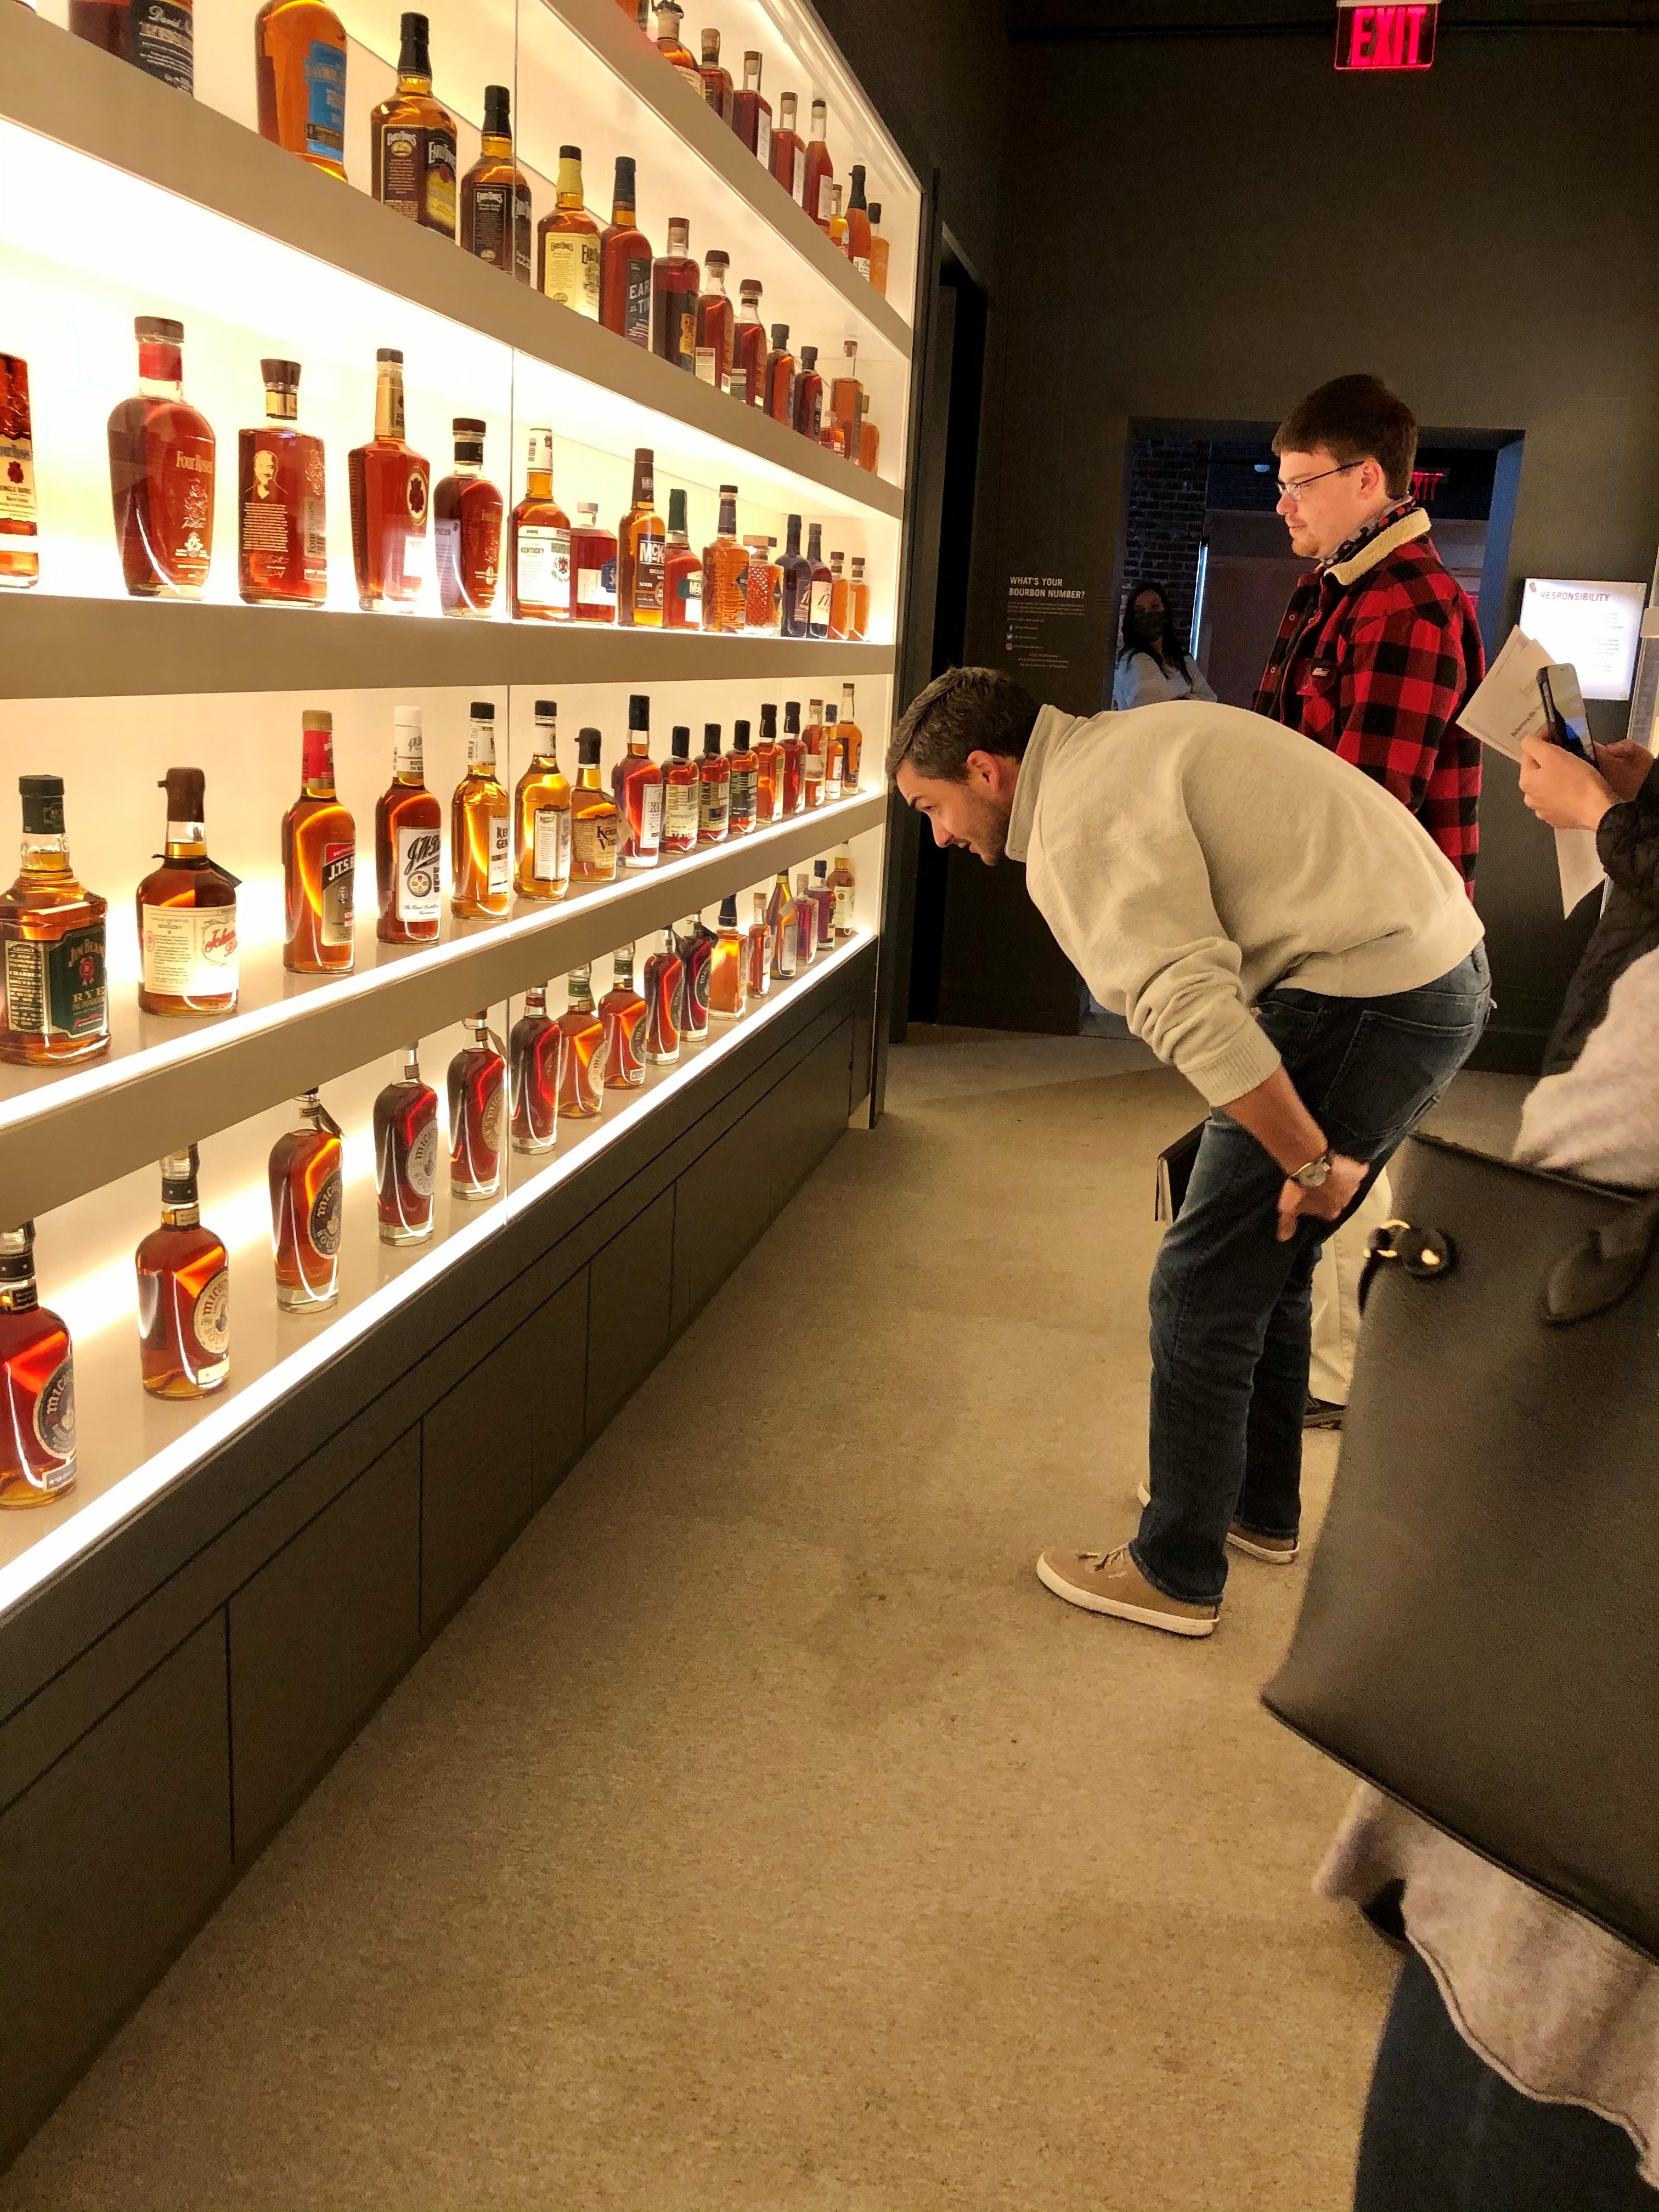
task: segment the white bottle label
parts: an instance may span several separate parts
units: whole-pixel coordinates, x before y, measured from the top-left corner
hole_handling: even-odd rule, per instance
[[[434,525],[438,574],[441,586],[452,594],[459,592],[459,575],[460,528],[459,520],[439,520]],[[407,560],[404,571],[408,574]]]
[[[665,838],[672,846],[686,847],[695,842],[698,826],[699,802],[698,786],[695,783],[670,785],[666,788]]]
[[[770,118],[763,111],[757,114],[757,155],[763,167],[769,169],[773,132]]]
[[[602,568],[582,568],[579,573],[577,598],[583,605],[615,605],[617,602],[615,565],[612,562]]]
[[[831,594],[831,585],[827,581],[815,581],[811,587],[809,608],[809,623],[811,627],[827,629],[830,617]]]
[[[804,148],[797,146],[793,152],[793,162],[791,195],[799,204],[802,202],[805,185],[805,159]]]
[[[490,842],[488,860],[488,892],[490,898],[505,897],[509,894],[511,884],[511,822],[509,814],[504,813],[489,817]]]
[[[564,881],[568,876],[570,854],[570,817],[569,810],[549,807],[537,810],[534,816],[533,844],[533,874],[542,881]]]
[[[324,845],[320,873],[321,900],[319,939],[325,946],[336,947],[352,943],[354,935],[354,898],[355,847],[351,842],[337,842]]]
[[[871,262],[866,256],[853,256],[853,264],[856,271],[868,282],[871,276]]]
[[[527,607],[551,607],[568,611],[569,605],[570,568],[570,535],[569,531],[526,524],[517,533],[517,594],[521,605]]]
[[[817,220],[822,223],[830,222],[832,214],[833,179],[827,173],[820,177],[818,187],[818,205],[817,212]]]
[[[641,847],[646,851],[657,850],[660,845],[664,811],[662,785],[658,783],[643,786],[641,800]]]
[[[142,953],[143,986],[149,992],[191,999],[223,996],[238,989],[238,949],[235,906],[198,908],[153,906],[143,908]]]
[[[436,922],[441,915],[441,836],[439,829],[399,828],[397,833],[397,881],[394,895],[394,908],[398,919],[404,923]]]
[[[833,925],[837,933],[853,928],[854,910],[854,886],[841,883],[835,886],[833,916]]]
[[[0,435],[0,518],[25,522],[33,526],[36,512],[31,441]]]

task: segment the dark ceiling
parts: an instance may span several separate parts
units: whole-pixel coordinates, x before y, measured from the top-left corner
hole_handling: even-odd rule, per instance
[[[1094,40],[1139,36],[1224,36],[1274,32],[1328,31],[1334,18],[1334,0],[1008,0],[1008,31],[1015,40]],[[1659,0],[1442,0],[1439,33],[1443,40],[1462,28],[1485,33],[1526,26],[1659,30]]]

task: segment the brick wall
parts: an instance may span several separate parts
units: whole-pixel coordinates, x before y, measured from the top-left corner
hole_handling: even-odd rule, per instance
[[[1164,585],[1173,609],[1178,637],[1183,647],[1188,643],[1205,512],[1210,441],[1164,436],[1144,436],[1134,441],[1127,507],[1124,592],[1138,582],[1152,580]]]

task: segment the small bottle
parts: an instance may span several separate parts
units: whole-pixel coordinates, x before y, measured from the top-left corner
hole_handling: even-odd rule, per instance
[[[699,72],[700,86],[706,101],[728,126],[733,123],[734,88],[732,75],[720,64],[721,33],[718,29],[703,28],[701,33],[702,64]]]
[[[471,702],[466,774],[453,793],[451,811],[452,913],[459,919],[497,918],[508,912],[513,895],[511,801],[496,775],[494,703]]]
[[[798,972],[810,967],[816,953],[817,911],[810,892],[810,878],[805,871],[799,871],[795,878],[795,899],[797,933],[796,950]]]
[[[834,704],[826,702],[823,718],[823,752],[825,763],[823,803],[827,805],[837,803],[843,796],[843,759],[842,742],[837,725],[837,709]]]
[[[793,423],[797,432],[817,441],[822,428],[824,388],[823,379],[817,369],[817,349],[811,344],[802,346],[799,371],[794,383]]]
[[[781,743],[782,767],[782,815],[787,817],[804,811],[804,769],[805,746],[801,735],[799,702],[785,702],[784,735]]]
[[[652,351],[688,374],[696,371],[696,309],[699,293],[699,274],[696,263],[689,254],[689,219],[672,216],[667,226],[667,252],[653,262],[652,276]]]
[[[723,251],[712,250],[704,257],[704,284],[696,306],[696,343],[700,354],[711,348],[714,354],[714,380],[722,389],[729,382],[732,369],[735,319],[726,285],[730,256]]]
[[[618,860],[621,866],[635,871],[653,868],[658,865],[661,844],[664,807],[664,774],[649,756],[649,695],[635,694],[629,699],[628,748],[613,769],[612,789],[618,820]]]
[[[789,325],[777,322],[771,326],[771,345],[763,366],[764,395],[763,404],[766,413],[775,420],[787,423],[793,423],[795,371],[794,359],[788,349]]]
[[[482,475],[486,425],[478,418],[455,418],[453,422],[454,471],[437,485],[433,505],[441,608],[445,615],[486,618],[493,610],[499,578],[504,502],[500,490]]]
[[[728,894],[720,906],[715,939],[710,952],[708,1006],[711,1017],[722,1020],[734,1020],[745,1012],[747,994],[745,939],[738,920],[736,894]]]
[[[850,339],[843,343],[843,366],[831,383],[830,401],[830,415],[843,434],[847,455],[850,459],[857,459],[859,428],[861,420],[863,387],[857,376],[857,343]]]
[[[687,493],[678,487],[670,492],[667,535],[665,547],[663,594],[665,627],[696,631],[703,627],[703,562],[690,548],[687,524]]]
[[[301,366],[293,361],[262,359],[265,422],[239,433],[239,592],[245,603],[319,607],[326,598],[326,515],[323,441],[296,427]]]
[[[641,981],[647,1006],[643,1056],[652,1065],[672,1065],[680,1056],[683,1009],[684,968],[671,931],[664,931],[659,949],[647,957]]]
[[[104,1054],[110,1042],[106,958],[106,898],[84,889],[71,869],[65,832],[63,778],[36,773],[19,777],[23,833],[20,872],[0,901],[0,1062],[42,1067],[70,1066]]]
[[[684,13],[675,0],[661,0],[656,9],[656,44],[659,53],[700,98],[704,96],[703,81],[697,62],[680,37]]]
[[[794,901],[790,892],[787,871],[779,871],[765,911],[770,940],[773,978],[787,981],[797,973],[798,918]]]
[[[617,617],[618,553],[617,536],[599,526],[596,502],[579,503],[577,527],[572,538],[571,559],[574,579],[574,617],[579,621],[615,623]]]
[[[825,101],[817,98],[811,102],[810,135],[805,158],[802,202],[806,212],[823,231],[829,232],[832,210],[831,190],[834,181],[833,166],[827,145],[827,108]]]
[[[173,1017],[229,1013],[238,1001],[237,879],[208,857],[204,821],[204,775],[198,768],[170,768],[160,787],[167,792],[166,843],[161,865],[139,882],[136,899],[142,975],[137,1000],[143,1012]]]
[[[848,227],[842,209],[842,188],[838,182],[830,185],[831,212],[828,232],[831,245],[845,257],[850,258],[848,249]]]
[[[641,1031],[647,1014],[646,1000],[634,985],[634,945],[617,948],[612,954],[612,988],[598,1004],[605,1030],[605,1088],[628,1091],[643,1086],[646,1072]]]
[[[660,851],[665,858],[694,851],[698,841],[701,781],[698,765],[690,758],[690,731],[688,726],[675,726],[671,735],[671,756],[661,766],[664,811]]]
[[[842,795],[850,795],[859,791],[863,736],[854,719],[854,685],[851,683],[845,683],[837,726],[842,750]]]
[[[556,1145],[559,1109],[561,1066],[566,1046],[558,1022],[547,1014],[545,988],[532,988],[524,994],[524,1012],[511,1030],[507,1043],[511,1150],[532,1155],[551,1150]]]
[[[555,207],[537,226],[537,270],[538,288],[546,297],[596,322],[600,312],[601,236],[599,224],[586,209],[580,146],[561,145]]]
[[[850,580],[844,574],[844,556],[842,551],[831,550],[829,558],[830,578],[830,596],[828,635],[830,641],[844,641],[848,639],[852,610],[852,590]]]
[[[829,880],[829,863],[822,859],[814,861],[810,890],[815,910],[815,944],[820,951],[829,947],[834,939],[835,891]]]
[[[871,203],[868,210],[870,227],[870,280],[881,296],[886,296],[890,251],[890,241],[881,234],[879,228],[882,214],[881,203]]]
[[[532,756],[515,788],[514,804],[516,834],[515,884],[520,896],[544,901],[563,897],[568,887],[571,865],[571,787],[558,766],[556,752],[556,703],[550,699],[535,702],[535,738]]]
[[[767,917],[766,894],[757,890],[753,895],[753,916],[745,939],[746,988],[749,998],[765,995],[769,990],[772,974],[771,930]]]
[[[633,157],[620,155],[616,161],[612,221],[600,236],[600,324],[641,348],[649,349],[653,258],[650,244],[635,222],[635,163]]]
[[[781,817],[781,754],[777,734],[777,708],[775,703],[763,703],[761,709],[760,736],[756,746],[757,772],[757,822],[766,825]]]
[[[758,312],[763,290],[759,279],[744,278],[739,285],[739,314],[733,335],[732,382],[732,393],[750,407],[763,407],[765,400],[765,375],[768,351],[768,333]]]
[[[829,873],[828,880],[832,894],[832,925],[836,939],[841,942],[853,936],[855,927],[855,879],[850,853],[842,849],[836,854],[834,864]]]
[[[806,558],[810,568],[807,636],[822,641],[829,634],[833,576],[822,555],[822,525],[815,522],[809,526]]]
[[[572,537],[567,515],[554,499],[552,483],[552,434],[550,428],[533,428],[529,434],[525,495],[513,511],[509,529],[510,609],[514,618],[550,623],[568,623],[573,614]]]
[[[867,392],[860,395],[860,412],[856,458],[859,465],[866,472],[873,475],[878,472],[879,450],[879,430],[869,417],[870,399]]]
[[[434,1201],[440,1141],[437,1094],[421,1076],[417,1042],[406,1047],[401,1074],[378,1093],[372,1110],[376,1164],[378,1227],[380,1242],[394,1246],[422,1243],[432,1236],[434,1226]]]
[[[720,752],[720,724],[706,722],[700,763],[698,842],[700,848],[725,842],[730,830],[731,763]]]
[[[578,884],[611,882],[616,876],[620,832],[618,811],[613,799],[603,790],[599,775],[602,740],[599,730],[585,726],[578,734],[579,776],[571,798],[572,845],[571,882]]]
[[[434,943],[439,935],[441,909],[441,809],[438,799],[424,786],[422,711],[417,708],[402,705],[394,710],[394,764],[392,781],[377,802],[375,828],[378,904],[377,939],[385,944]]]
[[[742,88],[733,95],[732,128],[743,143],[767,167],[770,167],[771,106],[761,92],[762,56],[758,51],[750,50],[744,52]]]
[[[355,569],[362,611],[414,611],[427,572],[430,465],[405,441],[403,354],[393,348],[378,350],[374,436],[369,444],[351,450],[348,459]]]
[[[733,723],[733,744],[728,761],[730,783],[728,823],[730,835],[735,836],[750,832],[756,825],[758,795],[758,758],[750,744],[751,725],[746,719]]]
[[[802,518],[798,513],[787,515],[786,550],[781,566],[782,574],[780,633],[783,637],[805,639],[810,636],[812,610],[813,567],[801,550]]]
[[[744,539],[746,559],[744,571],[744,630],[748,635],[777,635],[781,607],[774,583],[775,571],[769,557],[769,541],[763,535],[751,535]]]
[[[216,440],[205,416],[184,401],[182,381],[183,325],[163,318],[137,317],[133,326],[138,343],[139,394],[119,403],[108,417],[107,440],[114,525],[125,588],[131,596],[199,599],[208,580],[213,536]]]
[[[307,1313],[324,1310],[337,1300],[343,1214],[342,1132],[321,1103],[319,1091],[311,1088],[296,1101],[296,1118],[273,1146],[268,1162],[276,1303],[283,1311]]]
[[[693,914],[680,923],[675,933],[677,948],[683,963],[682,1007],[682,1035],[693,1042],[706,1038],[708,1030],[710,975],[714,933],[708,930],[698,914]]]
[[[853,604],[852,622],[848,635],[853,641],[865,641],[867,635],[872,589],[865,580],[866,562],[863,556],[854,556],[851,563]]]
[[[0,590],[30,588],[40,580],[37,507],[34,482],[32,422],[27,363],[21,356],[0,351]]]
[[[319,0],[264,0],[254,22],[258,126],[261,135],[338,180],[345,181],[344,152],[347,76],[347,40],[338,15]]]
[[[701,627],[710,634],[740,635],[745,625],[745,580],[749,556],[737,533],[737,486],[723,483],[719,489],[719,526],[716,536],[703,550],[700,574]],[[673,513],[671,497],[671,538]]]
[[[511,126],[509,88],[491,84],[484,88],[484,112],[480,157],[460,181],[460,243],[474,256],[528,284],[532,274],[532,205],[529,184],[515,161]]]
[[[375,198],[406,218],[453,240],[456,234],[457,133],[454,118],[433,97],[428,21],[422,13],[404,13],[402,18],[397,91],[374,108],[371,115],[372,190]]]
[[[793,90],[781,94],[778,127],[772,136],[769,173],[797,204],[800,203],[805,179],[805,146],[797,130],[798,96]]]
[[[283,817],[282,834],[285,900],[283,968],[300,975],[350,973],[355,962],[355,823],[336,794],[331,714],[319,709],[302,712],[301,792]]]
[[[663,522],[654,507],[653,454],[651,447],[635,450],[632,501],[617,526],[617,618],[620,625],[660,627],[663,621],[664,573],[666,538]]]
[[[506,1066],[501,1042],[488,1027],[488,1009],[467,1018],[464,1024],[474,1041],[453,1055],[447,1073],[450,1143],[450,1187],[452,1197],[466,1203],[494,1197],[501,1188],[502,1156],[507,1135]]]
[[[39,1304],[33,1255],[34,1224],[29,1220],[0,1233],[0,1509],[25,1509],[52,1504],[72,1488],[76,1474],[76,1418],[72,1344],[67,1327],[56,1313]]]
[[[586,965],[571,970],[567,979],[567,1010],[557,1018],[563,1047],[561,1060],[558,1112],[562,1118],[589,1119],[599,1115],[603,1108],[606,1060],[606,1027],[595,1006],[591,986],[591,969]]]
[[[803,810],[815,809],[823,803],[826,764],[824,729],[820,702],[812,702],[812,720],[805,735],[802,769]]]
[[[866,169],[863,164],[854,164],[850,172],[850,190],[846,206],[847,236],[844,248],[855,270],[868,281],[872,276],[872,221],[866,200]]]
[[[164,1157],[160,1164],[162,1187],[161,1224],[141,1240],[135,1255],[142,1383],[148,1395],[170,1400],[200,1399],[222,1387],[228,1375],[229,1280],[227,1248],[220,1237],[200,1223],[198,1147],[192,1144],[186,1152]]]

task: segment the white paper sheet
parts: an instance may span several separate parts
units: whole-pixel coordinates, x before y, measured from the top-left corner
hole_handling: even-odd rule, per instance
[[[1544,734],[1546,725],[1537,679],[1540,669],[1553,665],[1551,655],[1517,626],[1511,633],[1460,717],[1460,725],[1486,745],[1519,763],[1522,738],[1531,733]],[[1604,878],[1594,832],[1576,828],[1553,831],[1563,914],[1567,916]]]

